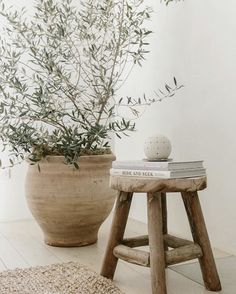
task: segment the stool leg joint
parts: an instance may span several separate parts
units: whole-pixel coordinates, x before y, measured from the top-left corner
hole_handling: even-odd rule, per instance
[[[173,236],[168,234],[167,225],[167,217],[166,194],[161,192],[147,193],[148,225],[148,235],[141,236],[123,239],[133,193],[121,191],[117,198],[111,230],[102,268],[101,275],[113,279],[118,260],[120,258],[126,261],[143,266],[149,266],[151,272],[152,290],[152,294],[167,294],[165,276],[165,266],[196,258],[198,258],[200,264],[204,282],[207,289],[211,291],[221,291],[221,286],[205,224],[197,192],[182,192],[182,196],[189,222],[194,242]],[[149,245],[150,253],[132,248]],[[167,250],[170,246],[174,250]]]

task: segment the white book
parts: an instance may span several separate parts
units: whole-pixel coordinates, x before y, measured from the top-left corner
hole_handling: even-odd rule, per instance
[[[188,169],[186,170],[193,169],[197,169],[204,168],[203,165],[203,160],[193,161],[175,161],[171,160],[165,161],[150,161],[143,159],[145,160],[140,160],[120,161],[113,161],[112,166],[112,168],[117,169],[143,170],[170,171],[181,170]]]
[[[206,171],[204,168],[196,169],[191,169],[187,170],[188,169],[181,170],[171,171],[143,170],[140,169],[138,170],[126,169],[121,169],[114,168],[110,169],[110,175],[116,176],[135,177],[156,178],[176,178],[195,177],[202,176],[206,175]]]

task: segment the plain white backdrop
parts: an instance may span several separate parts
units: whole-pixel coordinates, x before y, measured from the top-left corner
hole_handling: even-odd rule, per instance
[[[235,73],[236,65],[236,2],[232,0],[225,1],[215,0],[185,0],[177,4],[173,3],[167,7],[157,0],[147,0],[146,3],[152,5],[155,11],[150,26],[154,33],[150,39],[150,53],[143,67],[135,69],[120,92],[121,96],[131,95],[135,97],[145,94],[153,97],[153,91],[163,86],[166,82],[172,81],[173,75],[184,87],[174,97],[152,106],[145,111],[141,118],[137,120],[137,132],[133,133],[131,137],[115,141],[115,153],[118,159],[140,159],[144,158],[143,143],[146,137],[158,133],[166,134],[172,142],[173,149],[172,157],[179,160],[204,159],[208,175],[208,189],[200,193],[200,197],[211,241],[214,247],[236,254],[236,194],[234,185],[236,173],[236,140],[235,136],[236,122],[236,93],[235,89],[236,79]],[[14,169],[10,180],[5,171],[1,171],[0,184],[0,221],[4,221],[29,218],[30,214],[26,205],[24,195],[24,179],[27,167],[23,165]],[[168,197],[169,219],[169,230],[173,233],[183,236],[189,236],[189,229],[182,202],[180,197],[173,194]],[[132,206],[131,217],[146,222],[146,199],[141,195],[137,195]],[[21,6],[25,5],[31,7],[32,1],[20,0],[17,5]]]
[[[236,174],[236,139],[235,135],[236,123],[236,94],[235,90],[236,78],[235,72],[236,66],[236,2],[232,0],[227,1],[209,0],[189,0],[176,4],[172,4],[168,7],[158,1],[149,1],[155,8],[155,13],[152,24],[152,28],[155,32],[151,40],[151,53],[142,69],[137,69],[122,90],[122,95],[140,95],[144,92],[149,93],[174,77],[185,86],[175,97],[156,105],[151,106],[137,122],[138,131],[129,138],[115,141],[117,159],[140,159],[144,157],[143,148],[144,139],[148,136],[158,133],[167,135],[172,142],[173,150],[171,157],[177,160],[203,159],[207,168],[208,180],[208,189],[200,193],[200,197],[209,233],[213,246],[236,254],[236,194],[234,185]],[[189,236],[189,229],[182,202],[179,196],[171,194],[168,198],[169,214],[169,227],[170,231],[182,236]],[[146,198],[136,195],[132,210],[132,217],[142,221],[146,221]]]

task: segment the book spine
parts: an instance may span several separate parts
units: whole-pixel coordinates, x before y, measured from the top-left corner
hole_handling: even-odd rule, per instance
[[[116,169],[127,170],[125,169],[130,170],[148,170],[155,171],[153,170],[162,171],[169,171],[168,166],[153,166],[137,165],[113,165],[112,168]]]
[[[194,164],[192,163],[188,164],[184,163],[173,165],[175,164],[171,165],[170,165],[169,169],[173,170],[171,171],[184,170],[192,170],[199,169],[203,168],[203,162],[198,162],[200,163],[194,163]]]
[[[193,170],[203,168],[203,163],[204,162],[200,161],[199,162],[179,163],[168,162],[156,163],[154,164],[150,162],[149,163],[143,162],[136,162],[138,163],[132,162],[134,163],[129,162],[125,163],[119,162],[113,162],[112,164],[112,168],[117,169],[137,170],[143,170],[162,171],[166,171]]]
[[[128,176],[132,177],[133,176],[144,177],[148,177],[165,178],[170,178],[171,172],[169,171],[159,171],[143,170],[139,170],[121,169],[111,169],[110,171],[110,175],[124,176]]]

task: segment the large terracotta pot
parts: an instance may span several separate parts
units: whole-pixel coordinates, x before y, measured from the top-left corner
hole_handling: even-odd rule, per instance
[[[103,221],[107,218],[114,204],[116,192],[109,188],[109,170],[115,157],[114,155],[95,155],[91,156],[81,156],[78,162],[79,166],[79,170],[74,169],[64,164],[62,156],[48,156],[40,162],[40,173],[36,165],[29,165],[26,181],[26,197],[31,211],[44,233],[45,242],[50,245],[55,246],[63,246],[67,247],[88,245],[96,242],[98,230]]]

